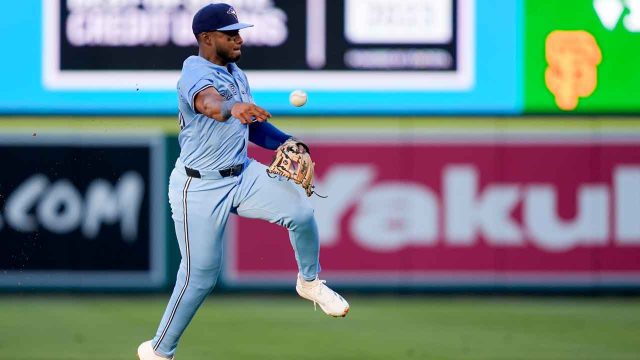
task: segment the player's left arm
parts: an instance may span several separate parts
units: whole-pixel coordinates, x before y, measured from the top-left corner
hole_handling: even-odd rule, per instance
[[[256,122],[249,125],[249,140],[259,146],[272,150],[276,150],[279,146],[292,137],[292,136],[283,132],[269,122]]]

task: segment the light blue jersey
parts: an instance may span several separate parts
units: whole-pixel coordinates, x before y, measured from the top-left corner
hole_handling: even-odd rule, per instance
[[[137,353],[142,360],[164,358],[173,359],[180,338],[199,307],[214,287],[222,267],[224,229],[231,214],[247,218],[264,220],[287,229],[297,265],[298,278],[292,268],[292,282],[296,283],[296,289],[303,298],[316,302],[322,295],[332,300],[323,300],[327,304],[337,301],[343,303],[341,317],[348,311],[348,303],[316,279],[320,270],[319,257],[319,236],[313,208],[303,189],[295,183],[267,173],[267,166],[247,157],[247,146],[250,141],[261,147],[274,150],[291,137],[266,121],[257,121],[246,125],[234,116],[225,121],[217,121],[195,111],[195,97],[200,91],[212,87],[225,99],[246,103],[253,103],[247,77],[234,63],[221,67],[199,56],[191,56],[185,60],[178,84],[179,116],[181,131],[179,137],[181,152],[169,180],[168,194],[181,260],[172,295],[153,339],[142,344]],[[195,35],[215,31],[235,31],[251,25],[239,23],[234,9],[225,3],[208,4],[195,14],[192,28]],[[201,53],[208,53],[229,48],[227,41],[213,38],[220,50],[206,42],[199,43]],[[242,38],[232,34],[235,47],[242,45]],[[315,284],[316,293],[307,292],[307,284]],[[260,108],[255,105],[244,104],[244,108]],[[321,301],[317,301],[328,315]]]
[[[247,157],[248,139],[262,146],[275,148],[288,137],[266,122],[246,125],[233,116],[223,123],[196,112],[194,104],[196,93],[213,86],[224,99],[254,103],[245,74],[233,62],[226,67],[214,64],[199,56],[192,56],[185,60],[177,88],[181,131],[179,137],[181,152],[169,181],[169,197],[176,234],[182,257],[173,293],[152,343],[154,352],[170,358],[174,355],[179,339],[198,308],[215,285],[221,268],[223,251],[223,234],[229,215],[233,213],[243,217],[261,219],[288,228],[300,276],[306,280],[314,280],[319,270],[319,236],[312,206],[303,190],[293,182],[271,177],[265,165]],[[239,164],[243,165],[240,171],[224,175],[219,170],[229,169]],[[188,173],[186,167],[197,172]]]
[[[248,126],[233,117],[224,122],[217,121],[197,112],[195,108],[195,97],[198,92],[213,86],[221,96],[227,100],[233,99],[237,101],[253,103],[247,78],[242,70],[236,65],[232,63],[225,67],[217,65],[199,56],[191,56],[184,61],[181,76],[178,82],[179,118],[181,130],[178,138],[181,149],[179,160],[186,166],[198,170],[216,170],[229,168],[238,164],[244,164],[247,159],[248,131]]]

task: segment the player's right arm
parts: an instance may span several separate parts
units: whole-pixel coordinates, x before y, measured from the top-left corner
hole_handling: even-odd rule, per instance
[[[218,93],[214,87],[208,87],[198,92],[195,96],[194,103],[195,110],[200,113],[217,121],[225,122],[232,116],[238,119],[244,124],[248,124],[256,121],[261,122],[267,121],[272,115],[264,109],[254,104],[250,103],[239,102],[235,100],[226,100]]]

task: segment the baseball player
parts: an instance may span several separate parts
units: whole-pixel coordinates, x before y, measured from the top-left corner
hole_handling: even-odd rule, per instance
[[[173,292],[154,338],[141,344],[137,350],[140,360],[173,359],[179,339],[199,307],[214,287],[221,267],[222,235],[230,213],[249,218],[263,219],[288,228],[299,271],[295,288],[300,296],[317,303],[326,314],[336,317],[346,316],[350,305],[339,295],[326,286],[324,281],[318,279],[319,266],[319,237],[312,207],[300,188],[291,182],[272,179],[266,171],[266,166],[247,157],[247,146],[249,141],[268,149],[275,149],[291,137],[267,122],[271,114],[254,103],[247,78],[236,62],[240,59],[243,40],[238,30],[253,26],[239,22],[234,8],[226,4],[218,3],[208,5],[198,11],[193,18],[192,28],[199,44],[199,54],[186,59],[178,82],[179,118],[181,130],[179,136],[180,154],[170,178],[169,197],[176,234],[182,258]]]

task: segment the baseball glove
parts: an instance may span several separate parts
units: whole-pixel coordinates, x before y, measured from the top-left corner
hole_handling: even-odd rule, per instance
[[[271,177],[271,174],[281,176],[293,181],[301,186],[309,197],[315,193],[313,184],[314,176],[314,163],[311,158],[309,153],[309,149],[307,145],[300,141],[295,139],[289,139],[277,148],[273,161],[266,171]],[[300,145],[305,151],[300,149]]]

